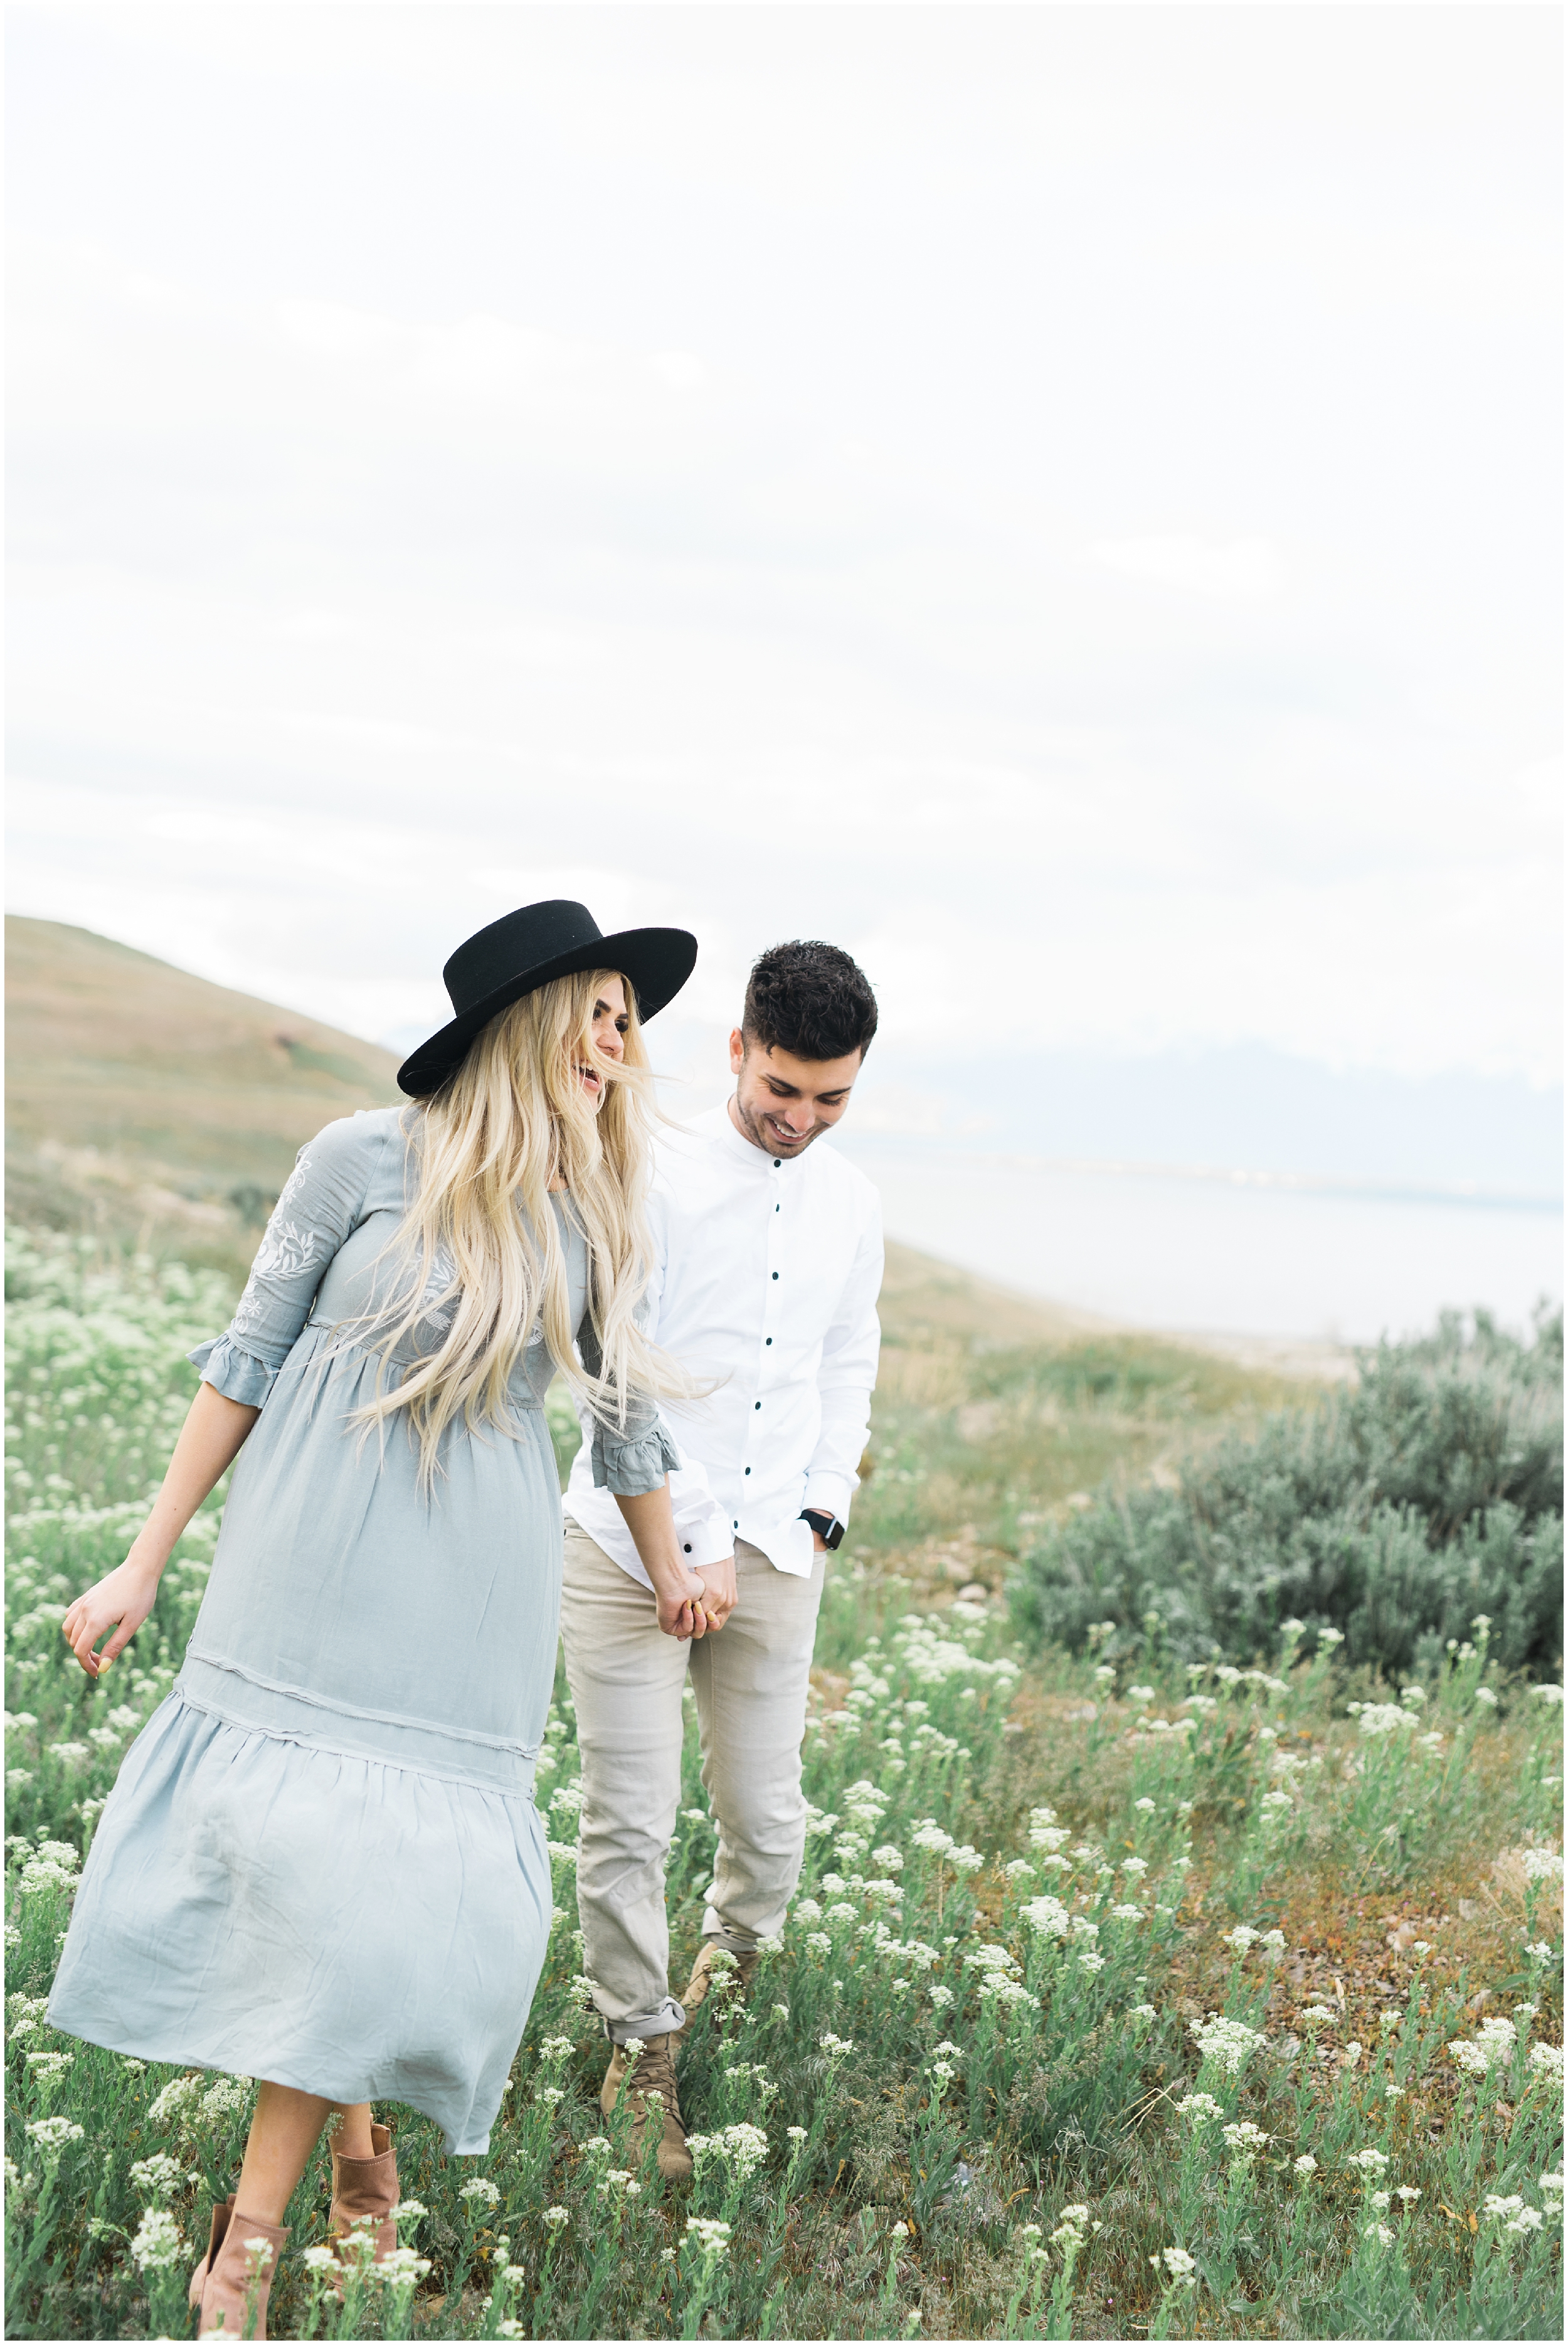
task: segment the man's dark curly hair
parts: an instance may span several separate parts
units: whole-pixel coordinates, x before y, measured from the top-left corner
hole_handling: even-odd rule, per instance
[[[745,1041],[765,1049],[780,1048],[804,1060],[829,1061],[868,1051],[878,1023],[877,1004],[868,980],[852,958],[841,949],[822,940],[795,940],[771,947],[754,963],[747,984],[742,1024]]]

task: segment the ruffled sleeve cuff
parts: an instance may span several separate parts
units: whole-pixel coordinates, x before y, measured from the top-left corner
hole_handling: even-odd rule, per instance
[[[681,1457],[661,1422],[657,1419],[639,1438],[622,1436],[614,1427],[595,1420],[592,1454],[593,1486],[621,1496],[642,1495],[662,1487],[666,1472],[681,1468]]]
[[[269,1395],[277,1372],[255,1355],[241,1348],[227,1333],[191,1350],[186,1356],[199,1371],[202,1380],[231,1400],[248,1406],[261,1407]]]

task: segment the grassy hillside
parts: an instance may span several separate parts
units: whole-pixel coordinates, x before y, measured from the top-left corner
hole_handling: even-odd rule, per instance
[[[332,1118],[396,1099],[395,1060],[379,1049],[296,1013],[212,984],[87,930],[37,919],[6,919],[8,1213],[33,1225],[93,1230],[150,1251],[244,1274],[269,1207],[303,1139]]]

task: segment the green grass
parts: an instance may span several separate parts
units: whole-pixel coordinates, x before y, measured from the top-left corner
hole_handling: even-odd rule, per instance
[[[558,1853],[551,1950],[489,2155],[447,2161],[427,2120],[393,2110],[418,2279],[333,2309],[291,2251],[272,2296],[273,2335],[1560,2337],[1561,2155],[1561,1701],[1500,1670],[1480,1629],[1411,1696],[1286,1640],[1256,1670],[1182,1662],[1158,1631],[1027,1650],[1000,1601],[951,1599],[954,1570],[997,1585],[1036,1513],[1094,1485],[1098,1459],[1129,1477],[1258,1402],[1240,1372],[1119,1341],[984,1350],[938,1329],[903,1346],[873,1427],[873,1471],[824,1600],[804,1759],[814,1821],[800,1896],[743,2010],[704,2005],[682,2071],[688,2120],[708,2143],[689,2192],[624,2166],[624,2127],[597,2110],[605,2049],[588,2009],[572,1908],[577,1766],[572,1705],[559,1688],[537,1793]],[[111,1691],[67,1664],[56,1626],[69,1597],[120,1555],[193,1388],[182,1351],[223,1322],[229,1292],[205,1276],[116,1265],[46,1241],[17,1249],[8,1426],[7,2327],[17,2337],[181,2336],[188,2253],[147,2264],[147,2212],[166,2208],[191,2250],[238,2167],[250,2086],[135,2063],[51,2034],[41,2018],[76,1866],[127,1742],[172,1680],[209,1568],[222,1492],[197,1519]],[[694,1724],[669,1891],[677,1964],[693,1954],[714,1843],[697,1776]],[[328,2189],[319,2157],[289,2211],[297,2247],[322,2236]],[[1499,2048],[1476,2076],[1449,2048],[1481,2040]],[[1234,2072],[1208,2018],[1234,2022]]]

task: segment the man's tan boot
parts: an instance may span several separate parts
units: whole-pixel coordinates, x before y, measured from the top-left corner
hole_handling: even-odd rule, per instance
[[[680,2109],[673,2056],[675,2036],[666,2034],[654,2037],[631,2060],[624,2046],[616,2045],[601,2092],[601,2110],[606,2117],[612,2116],[622,2096],[632,2115],[632,2128],[627,2154],[632,2169],[640,2168],[647,2127],[651,2117],[661,2130],[655,2157],[660,2175],[667,2181],[686,2180],[693,2175],[693,2163],[686,2146],[686,2130]]]
[[[685,2015],[685,2023],[676,2041],[683,2046],[697,2011],[712,1994],[717,2016],[735,2008],[744,2000],[760,1957],[754,1950],[736,1954],[723,1947],[717,1940],[710,1937],[703,1942],[686,1987],[680,1997]]]

